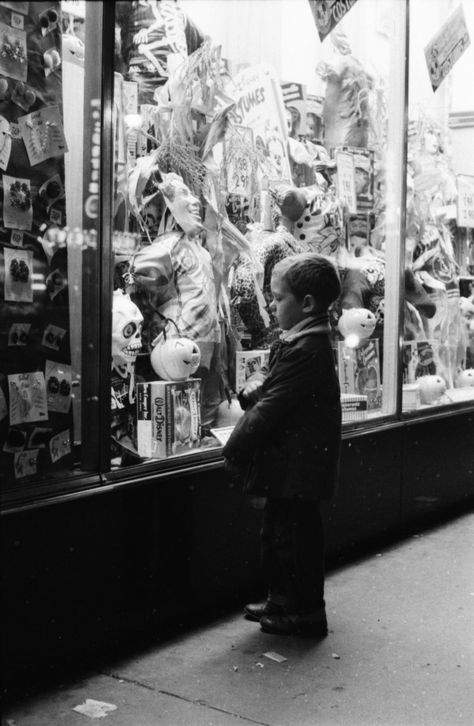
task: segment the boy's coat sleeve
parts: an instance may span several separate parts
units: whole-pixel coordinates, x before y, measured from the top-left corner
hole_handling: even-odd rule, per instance
[[[223,451],[223,455],[231,462],[244,465],[248,463],[257,449],[272,436],[273,431],[277,428],[283,429],[287,413],[299,405],[308,397],[315,395],[315,382],[318,376],[317,357],[313,352],[309,353],[299,350],[290,350],[283,354],[273,368],[271,374],[265,382],[260,400],[254,405],[247,409],[244,415],[238,422]]]

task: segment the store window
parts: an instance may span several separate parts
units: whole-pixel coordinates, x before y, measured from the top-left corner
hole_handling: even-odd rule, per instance
[[[471,80],[474,57],[470,39],[474,31],[474,7],[472,3],[455,4],[441,0],[435,3],[423,0],[411,4],[410,19],[409,109],[407,189],[406,271],[419,304],[407,306],[404,329],[403,372],[403,407],[405,411],[424,410],[474,400],[474,152],[474,93]]]
[[[70,3],[48,2],[1,2],[0,7],[0,153],[2,208],[0,243],[1,310],[0,315],[0,481],[2,488],[24,493],[31,482],[39,492],[41,482],[55,481],[62,486],[70,479],[88,470],[83,443],[84,417],[83,400],[83,296],[85,276],[89,276],[97,251],[96,212],[87,223],[83,214],[83,156],[87,134],[84,89],[95,85],[86,79],[85,58],[94,39],[86,30],[86,4],[91,27],[98,27],[100,4]],[[93,354],[89,359],[89,371],[98,364]],[[88,451],[91,455],[96,444],[89,442]],[[101,111],[98,103],[99,127]]]
[[[112,361],[112,467],[120,467],[149,460],[200,452],[219,447],[241,412],[236,397],[247,376],[265,362],[270,345],[281,334],[269,308],[271,271],[278,260],[301,251],[314,251],[330,257],[340,270],[344,293],[331,311],[332,340],[341,383],[345,423],[365,421],[396,413],[401,241],[400,216],[403,175],[403,149],[405,4],[395,0],[358,0],[338,22],[320,16],[323,4],[306,0],[182,0],[178,2],[116,2],[116,50],[114,108],[115,147],[113,340]]]

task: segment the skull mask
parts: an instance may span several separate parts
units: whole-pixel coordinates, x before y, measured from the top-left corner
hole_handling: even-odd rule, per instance
[[[141,333],[143,317],[139,309],[132,301],[129,295],[124,293],[120,290],[115,290],[113,294],[112,342],[112,366],[128,366],[134,362],[142,346]]]

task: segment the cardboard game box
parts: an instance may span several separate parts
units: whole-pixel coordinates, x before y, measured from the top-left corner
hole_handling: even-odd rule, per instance
[[[268,362],[269,350],[265,350],[238,351],[236,353],[236,380],[235,389],[238,394],[245,386],[246,382],[250,377],[252,375],[258,371]]]
[[[200,393],[200,379],[191,379],[186,381],[152,381],[137,384],[137,446],[139,455],[148,458],[165,458],[199,448],[201,436]]]

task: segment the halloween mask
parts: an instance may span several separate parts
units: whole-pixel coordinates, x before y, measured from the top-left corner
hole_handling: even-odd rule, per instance
[[[113,294],[112,341],[112,361],[114,366],[128,366],[134,363],[142,345],[141,336],[141,332],[143,321],[143,317],[139,309],[132,301],[129,295],[124,293],[120,290],[115,290]]]
[[[200,233],[203,228],[200,211],[200,202],[193,194],[180,176],[174,173],[162,173],[163,182],[159,184],[159,188],[163,194],[167,205],[176,221],[185,234],[192,237]]]

